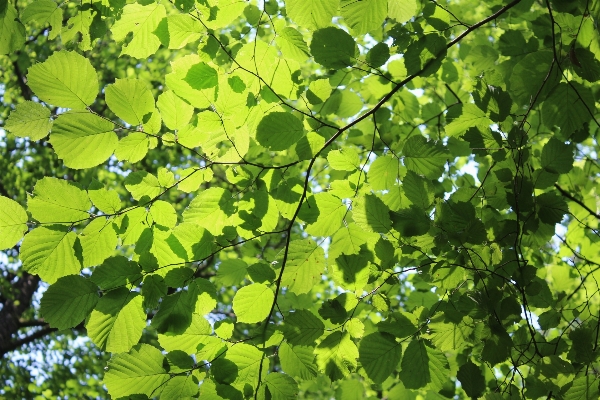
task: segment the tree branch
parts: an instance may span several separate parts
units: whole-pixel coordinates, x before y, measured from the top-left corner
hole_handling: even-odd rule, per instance
[[[3,357],[7,352],[15,349],[15,344],[11,339],[14,334],[16,334],[20,327],[20,317],[30,306],[33,295],[37,290],[40,279],[38,276],[29,274],[24,271],[22,277],[11,285],[15,293],[14,298],[8,300],[4,303],[4,307],[0,310],[0,357]]]
[[[8,346],[3,346],[0,350],[0,357],[2,357],[9,352],[17,349],[24,345],[28,344],[38,339],[45,337],[45,336],[58,330],[58,329],[47,326],[42,329],[37,331],[30,335],[24,338],[13,341],[8,344]]]
[[[580,200],[579,200],[563,189],[557,184],[554,184],[555,188],[565,197],[574,202],[586,210],[591,215],[595,217],[600,220],[600,214],[597,213],[590,208],[586,205]]]

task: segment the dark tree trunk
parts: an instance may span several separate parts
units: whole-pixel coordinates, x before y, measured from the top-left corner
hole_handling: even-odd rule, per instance
[[[0,357],[3,357],[6,353],[15,349],[24,343],[18,340],[14,340],[13,337],[18,331],[20,327],[20,321],[22,314],[30,308],[33,295],[37,289],[40,280],[38,276],[23,272],[22,277],[18,278],[12,285],[12,293],[8,296],[2,296],[2,308],[0,311]]]

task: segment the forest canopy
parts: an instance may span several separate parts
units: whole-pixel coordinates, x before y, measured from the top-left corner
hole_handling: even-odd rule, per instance
[[[595,99],[600,95],[600,0],[439,0],[80,0],[0,0],[0,396],[9,398],[256,399],[334,398],[441,399],[599,399],[600,378],[600,211],[599,118]]]

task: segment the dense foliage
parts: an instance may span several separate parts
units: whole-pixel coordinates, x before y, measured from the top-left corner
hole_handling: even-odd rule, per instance
[[[398,399],[487,398],[597,399],[599,386],[600,286],[598,123],[596,100],[600,95],[600,0],[431,1],[421,0],[266,0],[88,0],[79,2],[46,0],[0,0],[0,152],[0,249],[0,356],[0,395],[23,397],[201,398],[205,399],[380,398]],[[25,356],[40,350],[51,356],[43,362]]]

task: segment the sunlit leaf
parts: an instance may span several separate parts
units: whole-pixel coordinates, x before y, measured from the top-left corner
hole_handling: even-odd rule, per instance
[[[79,109],[85,108],[93,103],[98,93],[98,78],[94,68],[88,59],[74,52],[61,51],[53,54],[46,61],[36,64],[29,68],[27,76],[28,85],[41,100],[50,104],[61,107]]]

